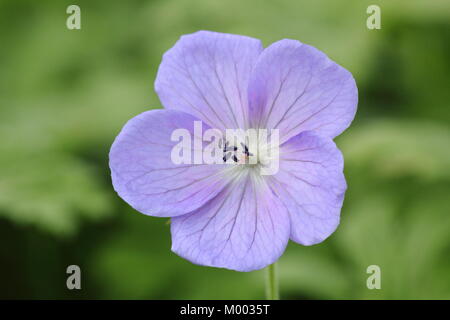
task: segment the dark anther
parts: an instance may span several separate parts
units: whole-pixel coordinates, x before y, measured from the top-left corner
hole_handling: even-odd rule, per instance
[[[230,152],[229,152],[224,155],[226,156],[223,156],[223,161],[225,162],[230,158],[231,154]]]
[[[234,152],[238,150],[238,148],[234,146],[233,147],[229,147],[228,149],[228,147],[224,148],[223,152],[224,151],[225,152],[232,151]]]
[[[246,144],[245,146],[245,144],[241,142],[241,145],[244,149],[244,153],[247,157],[252,156],[253,156],[253,154],[249,152],[249,150],[247,146]]]
[[[239,148],[235,146],[229,146],[229,142],[225,141],[223,149],[224,156],[223,157],[223,161],[226,162],[232,155],[232,160],[237,163],[239,162],[239,158],[235,155]],[[248,157],[253,155],[254,154],[250,153],[248,147],[244,143],[240,143],[243,149],[243,154],[244,154]],[[222,145],[222,139],[219,144],[219,147],[223,146]]]

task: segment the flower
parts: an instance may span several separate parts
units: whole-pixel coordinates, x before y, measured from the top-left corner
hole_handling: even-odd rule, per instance
[[[275,262],[283,254],[289,239],[305,246],[320,243],[333,233],[338,226],[346,185],[343,169],[343,157],[332,140],[349,126],[355,115],[357,106],[357,88],[351,73],[329,59],[325,54],[311,46],[292,40],[281,40],[264,49],[259,40],[244,36],[203,31],[185,35],[164,55],[156,78],[155,89],[165,109],[147,111],[130,120],[115,139],[110,152],[110,164],[113,185],[118,195],[138,211],[150,216],[171,217],[172,251],[195,264],[247,271],[259,269]],[[241,164],[231,167],[223,164],[239,162],[232,157],[239,146],[221,145],[225,152],[222,164],[174,164],[170,154],[177,143],[170,138],[175,129],[184,128],[194,136],[194,121],[201,121],[205,128],[228,129],[279,129],[279,171],[272,175],[261,175],[255,165]],[[241,155],[251,157],[249,148],[242,144]],[[189,146],[191,152],[196,148]]]

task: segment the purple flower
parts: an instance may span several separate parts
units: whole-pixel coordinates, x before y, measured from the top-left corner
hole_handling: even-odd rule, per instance
[[[276,261],[284,251],[289,239],[306,246],[320,243],[334,232],[338,225],[346,187],[343,171],[343,158],[332,139],[344,131],[354,118],[357,105],[357,88],[351,73],[332,61],[323,53],[311,46],[292,40],[281,40],[264,49],[259,40],[243,36],[202,31],[184,36],[164,55],[156,78],[155,89],[165,109],[147,111],[130,120],[117,137],[110,151],[110,165],[114,187],[118,194],[135,209],[147,215],[171,218],[172,251],[193,263],[242,271],[249,271],[262,268]],[[241,128],[279,129],[280,147],[278,172],[273,175],[260,176],[254,166],[244,164],[230,168],[226,163],[233,161],[237,146],[224,145],[224,164],[174,164],[170,155],[177,142],[170,139],[174,129],[185,128],[194,136],[194,121],[202,121],[204,128],[230,129]],[[242,145],[244,155],[251,156],[247,146]]]

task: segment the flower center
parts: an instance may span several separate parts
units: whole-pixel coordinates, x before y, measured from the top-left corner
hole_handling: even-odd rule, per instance
[[[249,163],[249,158],[254,155],[254,154],[250,152],[248,147],[245,143],[241,142],[238,146],[234,145],[230,145],[229,141],[224,142],[223,153],[223,158],[222,158],[224,163],[231,162],[233,162],[239,164],[245,164]]]
[[[254,132],[249,131],[247,132],[238,132],[238,134],[227,134],[226,137],[219,140],[218,149],[220,153],[216,154],[220,158],[216,160],[223,161],[224,164],[234,165],[240,169],[251,169],[258,170],[263,175],[269,175],[274,174],[278,171],[279,157],[279,144],[278,133],[273,140],[271,136],[270,142],[267,138],[267,134],[263,131]]]

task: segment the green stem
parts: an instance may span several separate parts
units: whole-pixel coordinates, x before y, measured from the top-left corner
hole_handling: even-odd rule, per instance
[[[278,278],[277,273],[277,264],[275,263],[271,265],[269,265],[266,269],[266,299],[269,300],[279,300]]]

